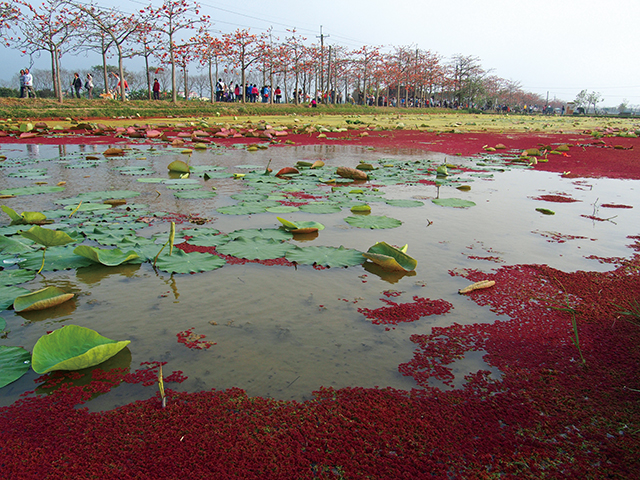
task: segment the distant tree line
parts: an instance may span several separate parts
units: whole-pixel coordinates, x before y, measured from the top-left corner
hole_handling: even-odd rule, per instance
[[[92,73],[96,87],[95,93],[117,93],[120,98],[151,98],[153,80],[158,77],[163,92],[174,103],[178,98],[205,97],[212,101],[233,98],[236,86],[242,86],[237,101],[246,102],[245,87],[249,84],[272,88],[266,102],[274,102],[273,90],[279,85],[284,101],[303,102],[311,98],[324,103],[348,102],[395,106],[445,106],[465,108],[486,108],[536,106],[547,107],[547,100],[539,95],[524,91],[520,82],[501,78],[484,69],[478,57],[460,54],[447,58],[429,50],[413,46],[395,46],[385,53],[380,46],[364,46],[351,50],[343,46],[312,43],[292,29],[285,38],[276,37],[270,30],[258,35],[245,28],[215,36],[211,34],[212,19],[201,13],[199,4],[190,0],[165,0],[159,5],[150,4],[133,14],[126,14],[116,8],[105,8],[73,0],[45,0],[40,4],[24,0],[0,1],[0,36],[6,46],[17,49],[30,58],[48,55],[51,67],[46,75],[40,70],[33,71],[36,91],[49,92],[61,102],[69,91],[71,73],[61,67],[62,58],[80,53],[95,52],[101,54],[102,64],[82,74]],[[128,70],[124,64],[135,57],[143,58],[145,66],[141,74]],[[221,78],[229,95],[215,96]],[[193,75],[194,67],[205,73]]]

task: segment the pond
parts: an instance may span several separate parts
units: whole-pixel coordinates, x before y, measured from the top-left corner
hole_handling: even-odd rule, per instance
[[[251,396],[305,400],[320,386],[386,386],[407,390],[416,387],[413,378],[400,375],[397,366],[412,359],[414,347],[410,335],[430,333],[432,326],[494,322],[500,317],[456,292],[470,282],[449,272],[467,268],[489,271],[502,265],[545,264],[565,271],[608,270],[611,266],[586,257],[628,257],[627,236],[637,234],[640,223],[632,207],[637,196],[638,180],[578,179],[504,163],[504,157],[465,158],[415,150],[371,149],[346,145],[269,147],[251,153],[243,147],[194,150],[190,156],[169,147],[131,144],[124,157],[103,157],[104,145],[4,145],[0,190],[64,182],[62,190],[3,199],[1,203],[17,211],[43,211],[56,222],[50,227],[87,232],[99,227],[101,234],[83,242],[88,245],[113,245],[102,239],[126,229],[155,242],[157,252],[168,239],[170,220],[176,221],[176,243],[184,242],[180,230],[214,228],[226,234],[243,229],[274,229],[282,225],[277,216],[292,221],[317,221],[326,227],[315,235],[296,235],[287,242],[301,247],[316,246],[343,247],[363,252],[380,240],[396,246],[408,245],[408,254],[417,260],[417,270],[405,275],[383,271],[371,264],[327,268],[286,262],[230,262],[216,270],[192,274],[167,273],[148,262],[111,267],[85,266],[75,269],[44,272],[20,286],[32,291],[52,284],[77,295],[73,300],[51,309],[30,313],[2,312],[7,332],[0,345],[21,345],[30,351],[39,337],[68,323],[88,327],[113,340],[132,340],[130,345],[100,368],[122,367],[134,372],[150,362],[165,362],[164,375],[180,370],[187,380],[166,385],[180,392],[241,387]],[[375,324],[358,309],[375,309],[393,303],[413,302],[414,297],[444,300],[453,305],[448,313],[395,324]],[[125,383],[89,402],[89,409],[104,410],[156,395],[157,387]],[[227,214],[225,208],[245,201],[273,202],[286,205],[321,204],[325,213],[308,212]],[[370,204],[372,216],[382,216],[401,221],[396,228],[360,228],[345,221],[353,204]],[[43,381],[33,371],[0,390],[0,405],[9,405]],[[481,352],[472,352],[454,365],[455,385],[463,385],[465,375],[483,368],[499,378],[500,372],[484,363]],[[373,165],[370,182],[331,184],[337,166],[355,167],[361,162]],[[268,163],[274,172],[302,161],[312,163],[321,159],[326,165],[318,170],[301,169],[301,175],[280,181],[262,174]],[[121,206],[87,211],[87,204],[100,205],[109,191],[140,193]],[[175,160],[188,161],[192,168],[191,177],[182,179],[166,167]],[[436,199],[458,198],[476,204],[467,208],[453,208],[432,203]],[[21,256],[2,254],[3,267],[8,270],[26,266]],[[0,231],[11,236],[24,227],[9,226],[9,217],[3,216]],[[189,348],[178,340],[190,334],[204,348]],[[436,177],[436,166],[448,163],[448,177]],[[543,214],[540,209],[551,209],[555,215]],[[178,198],[182,194],[206,198]],[[455,188],[467,184],[469,191]]]

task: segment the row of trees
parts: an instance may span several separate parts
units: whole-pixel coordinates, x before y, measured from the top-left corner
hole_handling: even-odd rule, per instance
[[[172,102],[178,99],[178,74],[182,74],[183,89],[187,98],[191,87],[188,69],[195,66],[206,70],[211,101],[215,98],[216,79],[224,77],[246,86],[248,82],[265,85],[281,85],[286,99],[291,98],[297,103],[303,99],[292,92],[304,91],[316,96],[318,91],[323,101],[334,102],[341,97],[346,101],[351,95],[357,103],[378,102],[380,98],[394,99],[398,105],[427,105],[434,100],[467,107],[494,107],[498,105],[546,105],[545,98],[523,91],[519,82],[503,79],[482,68],[479,58],[460,54],[447,59],[436,53],[414,46],[393,47],[385,53],[380,46],[363,46],[352,51],[341,45],[311,44],[294,30],[290,30],[285,38],[276,38],[270,30],[258,35],[245,28],[215,36],[211,34],[211,19],[201,13],[199,5],[192,0],[164,0],[158,7],[151,4],[133,14],[126,14],[116,8],[104,8],[74,0],[46,0],[38,5],[25,0],[0,1],[0,34],[6,45],[32,57],[47,54],[51,60],[51,85],[57,99],[62,102],[61,60],[63,56],[90,51],[101,54],[104,88],[109,89],[108,58],[117,59],[118,78],[125,78],[125,61],[138,56],[144,60],[147,91],[150,99],[152,77],[166,68],[170,68]],[[125,99],[125,82],[120,82],[120,98]]]

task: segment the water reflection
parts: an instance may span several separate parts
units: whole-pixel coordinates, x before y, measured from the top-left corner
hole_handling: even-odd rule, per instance
[[[110,276],[122,276],[126,278],[132,278],[139,272],[141,264],[127,264],[116,266],[105,266],[96,264],[91,266],[80,268],[76,270],[76,279],[87,285],[91,286],[99,283]]]
[[[72,372],[62,371],[57,371],[51,372],[42,377],[42,383],[36,387],[35,392],[38,394],[51,394],[63,386],[83,387],[89,385],[93,380],[93,371],[101,371],[101,378],[108,378],[108,373],[117,369],[119,374],[125,374],[130,372],[132,358],[132,354],[127,346],[114,356],[96,366],[78,370]],[[91,400],[97,397],[107,392],[92,393]]]
[[[384,281],[393,284],[398,283],[402,278],[407,277],[411,277],[417,275],[415,270],[410,271],[406,271],[392,270],[385,269],[381,266],[372,262],[367,261],[363,264],[363,268],[368,272],[373,274],[377,276]]]

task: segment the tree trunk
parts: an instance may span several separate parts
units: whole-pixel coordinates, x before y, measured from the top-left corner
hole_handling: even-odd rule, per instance
[[[210,102],[214,104],[215,98],[215,82],[213,77],[212,66],[212,62],[211,57],[209,57],[208,68],[208,72],[210,87]],[[217,61],[216,62],[216,74],[218,73],[217,66]]]

